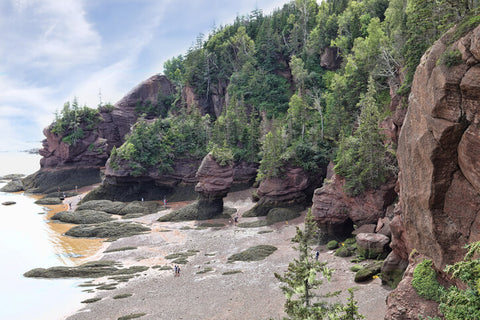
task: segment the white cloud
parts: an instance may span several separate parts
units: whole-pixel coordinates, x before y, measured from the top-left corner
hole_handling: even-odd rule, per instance
[[[92,26],[85,18],[85,13],[80,0],[15,0],[11,0],[11,6],[0,12],[0,17],[2,30],[10,30],[10,32],[3,32],[0,36],[0,52],[5,62],[8,62],[10,71],[20,67],[38,68],[43,72],[49,73],[61,71],[73,65],[93,62],[101,50],[101,38],[95,31]]]

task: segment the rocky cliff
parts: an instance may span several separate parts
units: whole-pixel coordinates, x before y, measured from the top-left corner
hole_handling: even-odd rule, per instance
[[[24,179],[23,184],[23,189],[30,192],[48,192],[55,191],[59,188],[63,190],[71,189],[100,182],[100,168],[104,167],[113,146],[120,146],[124,141],[125,136],[140,115],[149,116],[148,111],[157,114],[167,113],[166,107],[161,102],[162,97],[173,95],[175,88],[165,76],[154,75],[137,86],[111,108],[103,107],[99,108],[101,120],[95,127],[82,126],[84,133],[82,138],[74,143],[64,142],[64,136],[52,133],[52,125],[44,129],[46,139],[42,141],[43,147],[39,152],[42,156],[40,171]]]
[[[459,39],[454,39],[456,32],[452,29],[433,45],[423,57],[416,71],[409,100],[408,111],[400,133],[397,155],[400,170],[399,179],[399,201],[394,222],[391,226],[393,238],[393,254],[405,260],[413,249],[433,260],[435,267],[439,270],[462,259],[465,253],[463,246],[468,243],[480,240],[480,174],[479,170],[480,158],[480,26]],[[398,289],[393,292],[388,299],[389,311],[385,319],[404,319],[412,307],[409,303],[416,298],[411,295],[405,298],[411,279],[410,273],[406,273]],[[417,319],[418,313],[410,319]]]

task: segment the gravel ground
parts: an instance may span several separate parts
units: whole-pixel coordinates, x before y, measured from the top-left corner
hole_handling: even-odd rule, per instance
[[[102,259],[122,261],[125,266],[139,265],[156,266],[160,265],[174,267],[172,261],[165,258],[169,254],[194,250],[199,250],[195,255],[188,257],[188,263],[181,266],[181,274],[177,278],[172,271],[151,268],[126,282],[118,284],[114,290],[96,290],[91,297],[102,298],[98,302],[88,304],[67,319],[71,320],[114,319],[133,314],[144,314],[140,319],[280,319],[284,316],[283,309],[285,298],[273,273],[285,271],[289,262],[297,255],[292,248],[290,240],[295,235],[295,227],[303,223],[304,214],[300,218],[266,227],[245,229],[236,227],[230,220],[213,220],[207,222],[224,223],[226,227],[216,228],[198,228],[199,222],[156,222],[159,217],[171,211],[167,210],[162,212],[131,220],[141,222],[153,229],[151,233],[120,239],[111,243],[107,250],[129,247],[138,247],[134,250],[118,251],[103,254]],[[359,310],[366,318],[371,320],[382,319],[385,312],[385,299],[390,289],[381,286],[380,279],[373,280],[367,284],[357,284],[353,281],[354,273],[349,270],[351,264],[347,258],[334,257],[332,252],[325,251],[320,253],[320,259],[328,262],[328,266],[336,270],[331,281],[323,285],[321,289],[327,292],[355,287],[355,297],[359,304]],[[279,249],[264,260],[253,262],[228,262],[227,258],[231,255],[260,244],[273,245]],[[226,206],[237,208],[240,215],[253,205],[249,199],[249,191],[231,193],[225,202]],[[95,283],[111,283],[115,281],[105,278],[95,280]],[[132,296],[121,299],[112,299],[119,294],[132,294]],[[240,222],[251,221],[258,218],[240,218]],[[344,302],[347,295],[345,291],[341,297]],[[180,206],[185,204],[177,203],[172,206]],[[223,274],[227,272],[238,272],[231,274]]]

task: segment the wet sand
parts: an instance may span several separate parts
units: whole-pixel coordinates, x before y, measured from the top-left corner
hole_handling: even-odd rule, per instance
[[[283,309],[285,298],[281,291],[279,282],[274,278],[274,272],[284,273],[290,261],[298,255],[292,248],[291,239],[295,234],[295,227],[303,224],[304,215],[287,223],[283,222],[270,226],[258,228],[241,228],[234,226],[231,220],[222,219],[198,222],[156,222],[158,218],[171,211],[168,210],[130,220],[139,222],[151,228],[150,233],[120,239],[107,244],[109,250],[136,246],[135,250],[120,251],[105,253],[103,247],[95,258],[120,261],[126,266],[142,265],[149,266],[173,266],[172,260],[165,258],[169,254],[194,250],[199,250],[196,254],[189,257],[187,265],[181,265],[181,275],[175,278],[173,271],[151,268],[125,283],[116,284],[116,289],[107,291],[97,290],[88,298],[101,297],[100,301],[88,304],[66,319],[72,320],[113,319],[132,314],[145,314],[142,319],[280,319],[284,316]],[[339,290],[344,290],[340,298],[346,303],[346,289],[356,287],[355,295],[361,313],[371,320],[382,319],[385,312],[385,299],[390,289],[382,286],[379,278],[365,284],[358,284],[353,281],[354,273],[350,270],[351,264],[348,258],[339,258],[326,250],[320,254],[320,259],[328,262],[328,266],[336,270],[331,281],[324,284],[320,291],[324,293]],[[228,262],[228,256],[259,244],[274,245],[278,250],[264,260],[253,262]],[[230,194],[225,200],[225,206],[236,207],[240,215],[254,204],[249,200],[250,190]],[[197,228],[203,222],[222,223],[226,226],[219,228]],[[108,278],[94,280],[94,283],[116,283]],[[112,298],[121,294],[131,294],[131,296],[121,299]],[[252,221],[259,218],[241,218],[240,222]],[[170,205],[178,207],[187,203],[176,203]]]

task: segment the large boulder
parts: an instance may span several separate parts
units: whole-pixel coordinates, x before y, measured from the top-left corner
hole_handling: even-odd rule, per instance
[[[374,233],[359,233],[356,237],[356,241],[359,254],[366,258],[374,258],[372,259],[385,258],[387,255],[389,250],[388,245],[390,242],[390,238],[382,234]]]
[[[416,71],[409,100],[409,108],[400,135],[397,153],[400,171],[399,182],[400,187],[399,202],[403,227],[405,231],[407,255],[413,248],[432,257],[439,269],[462,259],[465,253],[464,244],[480,240],[480,173],[478,169],[480,150],[479,128],[480,102],[480,70],[476,53],[479,46],[480,26],[460,39],[450,45],[454,33],[450,32],[437,41],[423,57]],[[462,57],[458,64],[450,67],[438,62],[445,56],[459,51]]]

